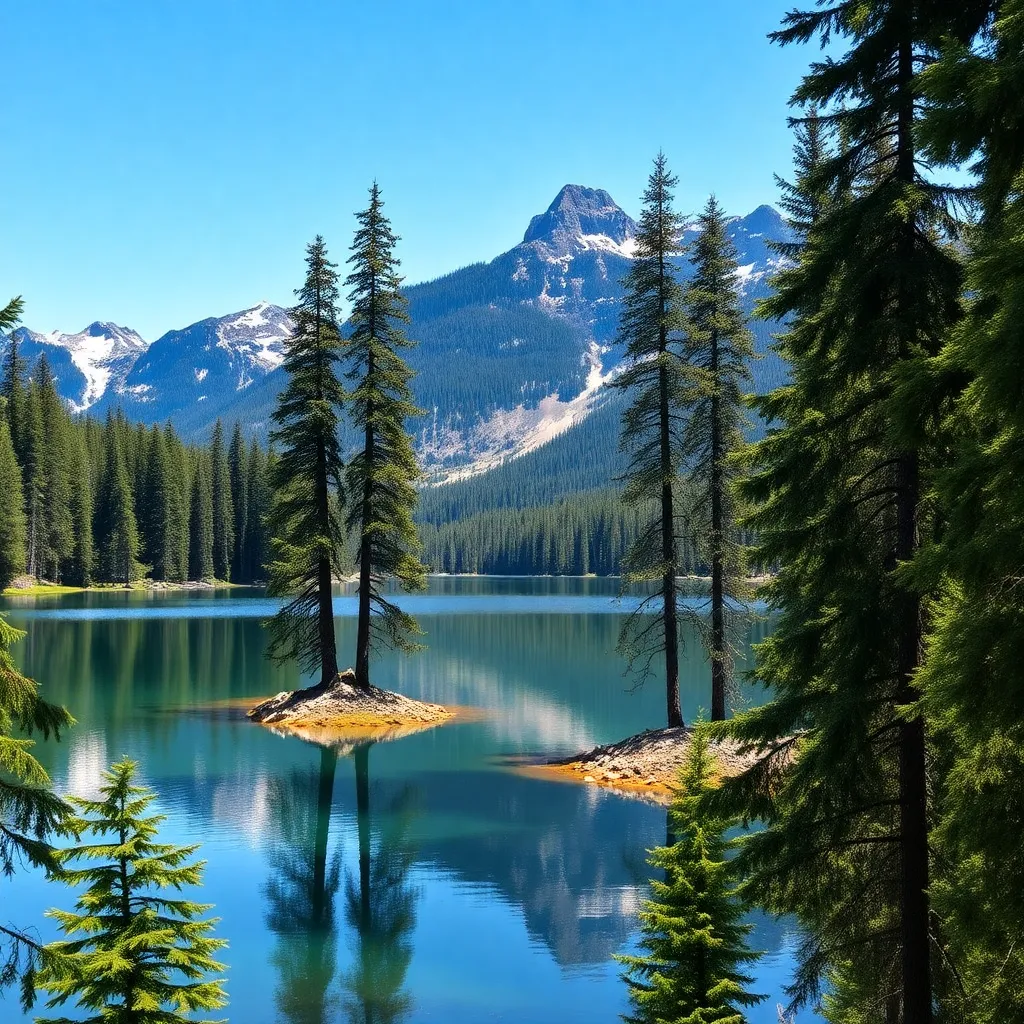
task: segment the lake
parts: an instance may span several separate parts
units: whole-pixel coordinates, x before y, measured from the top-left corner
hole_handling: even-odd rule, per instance
[[[645,850],[666,839],[666,811],[601,789],[520,776],[506,766],[509,758],[574,752],[664,723],[664,690],[653,682],[633,693],[614,648],[623,608],[614,598],[617,581],[594,579],[435,578],[427,593],[402,600],[424,627],[426,649],[414,655],[382,657],[374,666],[374,683],[418,698],[485,709],[484,717],[334,756],[303,741],[276,735],[215,703],[269,695],[300,684],[297,669],[267,663],[260,620],[276,606],[258,591],[230,590],[195,594],[104,593],[3,601],[11,623],[30,632],[14,653],[48,698],[67,705],[79,723],[63,740],[36,748],[60,790],[92,796],[103,768],[124,754],[137,758],[167,820],[162,839],[199,844],[207,865],[202,899],[216,903],[217,934],[227,939],[229,1007],[221,1014],[237,1024],[326,1024],[333,1021],[555,1024],[616,1022],[628,1003],[612,954],[634,948],[636,910],[645,893]],[[751,942],[768,954],[754,971],[766,1001],[749,1015],[753,1024],[776,1024],[795,936],[785,924],[757,914]],[[23,873],[0,883],[4,921],[35,924],[44,940],[57,937],[43,911],[74,902],[69,890]],[[687,719],[711,703],[708,668],[692,637],[683,655],[682,701]],[[349,665],[355,641],[354,599],[343,593],[337,602],[340,661]],[[0,1007],[3,1021],[26,1021],[9,991]],[[756,619],[748,627],[747,645],[764,637],[769,624]]]

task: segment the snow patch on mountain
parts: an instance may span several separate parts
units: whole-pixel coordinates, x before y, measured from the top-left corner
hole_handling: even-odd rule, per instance
[[[236,389],[240,390],[252,383],[255,377],[254,371],[265,374],[281,365],[285,355],[285,345],[293,330],[294,325],[287,311],[263,300],[254,307],[218,320],[216,330],[217,346],[239,359],[240,371]]]
[[[436,412],[432,428],[422,431],[418,448],[421,462],[441,462],[468,449],[471,457],[469,464],[450,469],[437,471],[429,483],[435,485],[466,479],[488,471],[505,462],[522,456],[544,445],[583,419],[590,413],[603,385],[614,375],[615,370],[605,372],[601,358],[606,350],[592,340],[585,355],[589,367],[584,389],[571,400],[563,401],[556,393],[546,396],[533,409],[520,404],[510,409],[499,409],[467,431],[437,427]]]

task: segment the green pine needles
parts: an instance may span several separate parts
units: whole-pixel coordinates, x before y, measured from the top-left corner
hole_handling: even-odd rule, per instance
[[[296,659],[308,670],[319,669],[321,685],[327,685],[339,674],[333,617],[332,584],[341,571],[345,539],[341,508],[343,463],[338,434],[345,394],[337,373],[340,345],[337,308],[338,295],[336,265],[329,261],[324,240],[318,236],[306,249],[307,276],[292,314],[296,326],[288,343],[284,365],[289,383],[278,398],[271,440],[277,453],[272,472],[274,495],[270,518],[273,536],[268,593],[291,599],[269,622],[269,655],[278,660]]]
[[[618,647],[642,682],[649,676],[658,657],[664,657],[668,726],[683,726],[679,694],[678,576],[680,569],[682,525],[677,507],[677,491],[681,482],[689,375],[682,354],[683,294],[673,261],[681,255],[682,219],[673,207],[673,190],[678,180],[669,172],[664,154],[658,154],[644,195],[633,264],[624,281],[625,288],[620,333],[630,365],[613,383],[628,394],[632,402],[623,415],[620,445],[630,455],[623,501],[646,510],[646,524],[627,556],[623,576],[623,588],[656,581],[659,590],[645,598],[624,621]],[[660,613],[652,615],[650,609],[660,602]]]
[[[46,702],[39,697],[36,683],[19,672],[10,653],[11,646],[26,635],[0,617],[0,799],[0,872],[9,879],[22,862],[49,871],[58,867],[47,838],[64,830],[68,806],[52,792],[47,772],[31,752],[33,733],[59,738],[61,731],[74,723],[66,710]],[[0,923],[0,988],[22,977],[25,982],[21,997],[26,1005],[31,999],[31,969],[39,947],[24,932],[5,923]]]
[[[349,260],[352,270],[346,281],[350,289],[352,332],[345,344],[346,379],[350,382],[351,419],[360,436],[359,446],[346,469],[349,502],[347,525],[358,543],[359,601],[355,673],[358,686],[369,687],[369,656],[378,645],[413,651],[420,631],[415,619],[384,596],[385,578],[393,578],[406,591],[423,588],[426,570],[419,558],[420,544],[412,517],[416,501],[415,483],[421,473],[404,423],[421,412],[414,406],[409,385],[413,375],[400,353],[412,345],[401,328],[408,320],[394,248],[398,240],[385,215],[378,185],[372,184],[369,206],[357,215],[359,225]]]
[[[736,457],[744,446],[744,429],[748,424],[744,409],[745,391],[751,379],[749,364],[754,355],[752,338],[738,302],[736,250],[727,234],[725,214],[712,196],[699,219],[699,234],[688,253],[695,271],[685,293],[686,331],[684,350],[689,380],[687,403],[689,418],[683,437],[683,450],[693,503],[684,512],[711,571],[710,628],[701,623],[712,671],[711,719],[718,722],[726,718],[726,695],[733,685],[734,636],[743,601],[749,596],[744,552],[737,525],[737,484],[741,473]]]
[[[67,939],[46,946],[42,967],[35,979],[37,988],[48,994],[46,1006],[49,1010],[73,1000],[92,1013],[83,1024],[184,1024],[197,1021],[194,1014],[223,1007],[227,1002],[222,980],[208,980],[225,969],[214,956],[227,942],[210,936],[215,920],[202,918],[211,906],[169,896],[166,891],[201,885],[202,863],[192,859],[198,846],[177,846],[156,842],[163,816],[145,814],[155,796],[136,783],[137,763],[125,758],[106,771],[100,800],[71,799],[79,814],[68,823],[77,836],[95,839],[60,852],[63,879],[69,884],[84,887],[73,912],[51,911]],[[67,1024],[83,1018],[40,1018],[40,1024]]]
[[[744,908],[735,895],[727,857],[732,843],[725,834],[736,822],[709,812],[704,803],[715,771],[705,725],[697,723],[680,777],[680,789],[669,812],[671,830],[676,839],[674,845],[653,850],[649,864],[664,873],[665,880],[652,879],[652,895],[640,912],[642,954],[616,957],[626,967],[625,980],[629,983],[632,1012],[623,1018],[630,1024],[745,1024],[744,1010],[761,1002],[764,997],[748,991],[752,979],[744,970],[762,955],[749,949],[745,940],[751,928],[742,922]]]

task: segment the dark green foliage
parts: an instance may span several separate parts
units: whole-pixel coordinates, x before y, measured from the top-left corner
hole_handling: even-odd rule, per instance
[[[940,591],[926,665],[920,677],[929,723],[937,735],[947,771],[938,790],[939,823],[934,837],[942,869],[932,885],[934,903],[943,919],[947,955],[957,966],[960,986],[952,991],[966,1020],[993,1024],[1024,1017],[1024,955],[1019,947],[1024,921],[1024,859],[1020,839],[1024,821],[1024,606],[1019,590],[1024,556],[1024,258],[1024,104],[1024,3],[1002,2],[987,45],[970,47],[948,38],[940,61],[924,75],[925,92],[935,104],[926,124],[934,156],[945,162],[974,161],[980,219],[974,234],[967,287],[971,300],[967,316],[934,364],[937,380],[955,395],[948,422],[954,446],[953,464],[937,478],[936,496],[946,520],[938,544],[917,567],[921,586]]]
[[[684,351],[689,379],[687,402],[689,417],[684,433],[683,448],[691,500],[683,515],[699,545],[711,573],[710,623],[705,635],[712,672],[711,720],[725,720],[726,692],[733,687],[733,636],[740,613],[739,606],[748,596],[744,552],[737,527],[736,483],[740,472],[736,458],[744,443],[744,396],[751,379],[749,366],[754,348],[736,293],[736,250],[727,235],[725,215],[712,196],[699,219],[699,234],[689,252],[694,271],[684,298],[687,319]]]
[[[136,503],[139,509],[142,558],[149,565],[154,580],[168,580],[168,552],[166,548],[167,539],[165,526],[168,504],[169,478],[168,455],[164,435],[159,427],[152,426],[148,440],[145,473],[141,491],[136,492]]]
[[[94,511],[92,467],[86,448],[85,437],[81,431],[69,431],[68,441],[69,453],[68,469],[71,482],[70,507],[72,542],[71,550],[64,563],[62,581],[71,586],[90,586],[93,577],[95,557],[93,541],[93,515]]]
[[[321,682],[327,685],[338,673],[333,617],[332,584],[339,572],[345,540],[340,509],[343,467],[338,430],[344,394],[337,372],[340,342],[336,304],[338,299],[336,265],[329,261],[323,239],[319,236],[307,247],[305,284],[297,293],[299,301],[292,313],[296,328],[288,342],[284,366],[289,383],[278,399],[271,438],[277,452],[272,474],[273,502],[270,517],[273,552],[269,575],[269,593],[290,600],[267,624],[270,636],[268,653],[276,659],[297,658],[306,669],[320,668]]]
[[[248,457],[240,425],[236,421],[228,453],[228,461],[233,519],[233,544],[231,564],[231,579],[235,582],[248,582],[243,567],[246,546],[248,542],[247,533],[248,501]]]
[[[246,526],[240,562],[240,583],[254,583],[266,579],[266,565],[269,554],[266,523],[271,510],[270,478],[271,470],[267,457],[255,440],[250,444],[246,469]]]
[[[0,590],[9,586],[14,578],[22,573],[25,567],[25,550],[26,528],[24,504],[20,470],[16,458],[6,418],[0,418]]]
[[[169,422],[164,429],[164,444],[166,467],[164,490],[163,538],[162,545],[164,579],[170,582],[183,582],[189,575],[190,507],[188,486],[187,451]]]
[[[43,515],[43,505],[45,496],[44,441],[42,410],[38,386],[33,378],[29,380],[26,392],[24,421],[22,425],[22,446],[24,453],[22,464],[22,474],[27,526],[26,547],[26,568],[29,575],[38,576],[42,570],[40,556],[45,530]]]
[[[381,644],[409,651],[415,647],[412,638],[421,632],[413,618],[383,596],[384,579],[392,577],[407,591],[424,586],[425,569],[418,557],[419,543],[412,517],[416,501],[415,483],[420,471],[405,424],[420,412],[413,404],[409,384],[413,375],[400,353],[412,346],[401,328],[408,320],[394,248],[398,240],[383,213],[380,189],[373,183],[368,208],[356,215],[359,224],[348,261],[353,270],[346,280],[352,305],[351,332],[345,344],[346,378],[350,383],[351,420],[359,435],[358,447],[345,472],[349,499],[347,525],[358,543],[359,607],[355,674],[359,685],[368,687],[370,651]]]
[[[51,871],[56,866],[47,838],[62,830],[68,808],[52,793],[47,772],[31,752],[33,733],[59,738],[61,731],[74,723],[66,710],[43,701],[39,696],[37,684],[19,672],[10,653],[11,645],[25,636],[0,617],[0,771],[3,781],[0,791],[0,872],[9,879],[18,867],[26,864]],[[0,923],[0,986],[7,985],[21,977],[27,986],[22,993],[25,1004],[31,1000],[31,972],[38,950],[35,941],[8,921],[5,917]]]
[[[213,557],[214,531],[211,476],[208,453],[200,451],[194,453],[192,462],[189,531],[189,553],[188,572],[190,580],[209,581],[214,577],[214,561]]]
[[[222,425],[219,419],[214,426],[210,449],[211,485],[213,522],[213,552],[214,574],[218,580],[230,580],[231,565],[235,549],[234,524],[235,513],[232,498],[232,484],[230,468],[224,442]]]
[[[632,1004],[632,1012],[623,1018],[630,1024],[745,1024],[745,1011],[765,998],[747,991],[752,980],[744,970],[761,957],[745,944],[751,926],[742,923],[743,908],[734,891],[727,858],[731,844],[725,833],[737,823],[707,810],[706,799],[715,770],[705,727],[698,723],[680,777],[680,788],[669,812],[669,831],[675,838],[674,845],[652,850],[648,864],[664,873],[664,880],[652,879],[652,898],[645,902],[640,912],[642,954],[616,957],[625,966]]]
[[[16,338],[11,334],[8,338],[8,348],[4,361],[2,381],[0,381],[0,391],[6,402],[5,410],[15,450],[20,462],[24,459],[23,440],[24,435],[25,397],[24,380],[27,368],[24,360],[20,355]],[[20,298],[14,298],[0,310],[0,332],[8,330],[18,325],[24,304]]]
[[[757,672],[776,698],[764,707],[738,716],[733,733],[770,751],[755,768],[722,786],[735,807],[765,823],[743,846],[747,896],[773,912],[798,914],[806,930],[793,991],[796,1002],[814,997],[824,976],[844,998],[829,1009],[834,1020],[880,1020],[929,1024],[943,965],[931,962],[926,735],[911,681],[921,661],[922,608],[901,564],[913,559],[936,526],[922,493],[921,478],[940,456],[928,405],[911,388],[960,312],[961,267],[941,233],[950,227],[943,191],[926,179],[914,142],[922,107],[916,100],[915,68],[931,59],[931,42],[954,24],[955,4],[936,3],[924,9],[887,0],[791,12],[776,39],[783,43],[831,39],[850,48],[812,66],[795,99],[828,111],[813,122],[839,147],[828,155],[805,137],[805,152],[817,150],[816,165],[800,167],[794,198],[809,212],[796,262],[775,277],[776,295],[764,303],[763,314],[789,323],[779,346],[792,365],[792,382],[758,404],[764,417],[779,426],[755,447],[746,496],[757,506],[748,521],[760,538],[760,561],[781,567],[764,594],[779,613],[776,631],[759,649]]]
[[[96,514],[96,535],[98,547],[99,574],[102,579],[127,585],[141,576],[142,568],[139,562],[139,537],[125,449],[128,431],[108,417],[105,463],[100,485]]]
[[[69,823],[80,842],[60,853],[62,880],[82,889],[73,912],[51,910],[67,939],[48,945],[35,985],[48,995],[48,1010],[73,1002],[92,1014],[87,1017],[36,1018],[43,1024],[70,1024],[70,1020],[83,1020],[89,1024],[186,1024],[197,1020],[194,1014],[223,1007],[227,1001],[222,981],[208,977],[225,969],[214,957],[227,943],[209,936],[216,921],[201,917],[212,907],[168,894],[201,885],[203,863],[192,859],[199,845],[181,847],[156,842],[163,815],[146,815],[155,795],[136,784],[137,764],[125,758],[106,772],[100,800],[71,799],[78,815]]]
[[[681,253],[682,218],[673,209],[673,190],[677,179],[669,173],[663,154],[659,153],[643,197],[644,206],[638,226],[634,262],[625,280],[620,339],[625,345],[629,364],[613,384],[627,393],[631,401],[623,416],[620,445],[629,455],[624,501],[643,510],[647,522],[627,556],[624,586],[658,581],[660,588],[624,620],[619,645],[631,669],[637,668],[643,681],[660,655],[664,658],[668,725],[683,725],[679,696],[678,665],[678,594],[680,517],[675,505],[675,492],[682,476],[688,379],[681,349],[681,331],[684,325],[682,294],[673,262]],[[653,616],[650,609],[660,601],[660,608]]]

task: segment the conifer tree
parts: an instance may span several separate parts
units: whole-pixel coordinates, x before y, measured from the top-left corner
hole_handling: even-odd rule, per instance
[[[266,578],[265,566],[269,555],[267,520],[271,506],[269,479],[270,475],[267,458],[255,438],[249,448],[246,476],[247,480],[247,501],[245,543],[243,554],[243,582],[252,583]]]
[[[234,512],[232,497],[230,470],[224,444],[222,423],[218,418],[214,428],[210,448],[211,486],[214,537],[213,550],[214,572],[217,579],[228,581],[231,576],[231,564],[234,552]]]
[[[121,431],[115,426],[108,432],[105,471],[101,487],[98,514],[100,528],[98,532],[100,572],[102,579],[127,585],[140,577],[138,530],[126,461],[122,446]]]
[[[71,528],[73,541],[62,571],[63,580],[73,586],[88,587],[92,581],[94,569],[94,550],[93,521],[94,509],[92,468],[82,431],[74,431],[69,438],[69,474],[72,484],[70,499]]]
[[[725,214],[712,196],[699,219],[699,234],[689,254],[695,272],[685,292],[686,326],[685,355],[690,380],[688,400],[689,414],[683,446],[694,502],[687,515],[711,568],[711,622],[708,646],[712,675],[711,720],[725,720],[726,691],[732,687],[733,641],[737,604],[748,596],[744,551],[739,539],[736,512],[737,455],[744,442],[744,391],[751,378],[749,365],[754,349],[736,291],[736,250],[726,232]]]
[[[268,654],[279,661],[295,657],[309,670],[319,668],[321,685],[329,685],[338,674],[332,591],[333,580],[339,574],[345,537],[339,508],[343,468],[338,432],[344,393],[336,372],[340,343],[336,306],[338,297],[336,265],[329,261],[323,239],[319,235],[306,249],[307,276],[292,316],[296,327],[288,342],[284,364],[289,383],[279,397],[273,416],[276,426],[270,435],[277,452],[272,478],[273,502],[271,511],[272,553],[268,593],[290,600],[267,624],[270,636]]]
[[[1024,958],[1019,941],[1024,925],[1024,864],[1017,823],[1024,819],[1024,674],[1020,654],[1024,640],[1024,606],[1018,592],[1024,554],[1024,351],[1024,152],[1021,148],[1024,110],[1019,98],[1024,80],[1024,2],[1002,2],[985,46],[972,46],[948,37],[940,60],[923,75],[924,93],[932,103],[925,123],[931,154],[938,162],[957,165],[973,160],[979,221],[973,234],[967,286],[970,302],[966,319],[951,336],[934,368],[954,398],[948,424],[954,447],[953,464],[938,476],[936,493],[945,520],[938,544],[917,567],[921,588],[939,590],[927,662],[919,678],[930,725],[936,732],[950,769],[933,785],[938,793],[937,863],[945,869],[932,881],[932,897],[943,920],[947,954],[956,965],[966,1019],[996,1023],[1024,1018]]]
[[[40,699],[37,683],[19,672],[10,653],[11,645],[26,636],[0,617],[0,762],[4,777],[0,792],[0,876],[9,877],[24,864],[51,871],[56,867],[48,839],[62,829],[69,808],[51,792],[49,777],[42,765],[31,753],[33,733],[59,738],[62,731],[74,723],[66,710]],[[22,993],[24,1004],[31,1001],[31,971],[39,946],[26,932],[7,922],[6,917],[0,924],[0,987],[22,977],[26,985]]]
[[[779,613],[775,632],[758,650],[757,672],[776,699],[737,718],[733,734],[768,751],[755,767],[722,787],[747,814],[765,822],[742,849],[750,898],[775,913],[797,913],[806,929],[793,991],[796,1002],[815,997],[823,977],[853,996],[862,1018],[930,1024],[936,989],[930,930],[927,748],[913,680],[922,660],[922,605],[905,569],[934,527],[922,494],[922,475],[938,454],[927,402],[911,401],[909,388],[960,313],[961,269],[941,232],[949,226],[943,190],[926,178],[916,146],[921,113],[914,70],[932,59],[932,42],[956,26],[960,6],[942,2],[923,9],[893,0],[873,0],[788,14],[776,42],[845,41],[850,49],[813,65],[794,100],[829,112],[816,118],[842,145],[797,183],[808,209],[826,199],[804,238],[797,262],[778,274],[764,313],[788,324],[780,344],[792,367],[792,382],[759,404],[765,419],[778,424],[755,448],[747,495],[757,507],[748,522],[760,535],[759,562],[781,567],[765,594]]]
[[[651,879],[653,893],[640,912],[642,954],[616,957],[626,968],[625,976],[630,988],[632,1012],[623,1018],[630,1024],[662,1024],[673,1021],[688,1024],[745,1024],[745,1011],[765,998],[747,991],[752,980],[744,970],[761,957],[745,943],[751,926],[742,923],[743,907],[735,894],[727,856],[732,843],[726,839],[726,831],[737,824],[706,809],[706,799],[715,771],[705,726],[698,722],[680,776],[680,786],[669,813],[669,831],[674,844],[652,850],[648,864],[664,873],[664,880]]]
[[[22,466],[27,528],[26,544],[27,570],[29,575],[39,577],[42,571],[40,555],[42,550],[45,529],[43,513],[43,506],[45,495],[45,458],[42,413],[38,384],[30,377],[26,390],[24,422],[22,426],[22,445],[24,453]]]
[[[142,558],[149,565],[153,580],[167,580],[166,524],[168,493],[168,470],[166,444],[163,433],[155,424],[151,429],[147,441],[147,455],[143,478],[143,490],[136,495],[141,538]]]
[[[164,538],[163,542],[165,578],[171,582],[182,582],[189,578],[189,540],[190,510],[188,486],[187,453],[169,421],[164,429],[164,443],[167,467],[165,493]]]
[[[192,468],[189,531],[189,550],[188,571],[189,579],[196,581],[208,581],[214,578],[214,526],[211,475],[208,453],[201,451],[195,455]]]
[[[61,876],[69,885],[85,887],[72,912],[51,910],[66,939],[47,946],[43,967],[36,977],[37,987],[48,994],[48,1010],[73,1002],[92,1014],[84,1019],[91,1024],[115,1020],[124,1024],[187,1024],[196,1020],[194,1014],[219,1008],[227,1003],[222,981],[208,977],[225,969],[214,957],[227,943],[210,935],[216,920],[201,917],[213,906],[170,896],[166,892],[201,885],[203,864],[192,859],[199,845],[176,846],[156,841],[164,816],[145,814],[155,795],[136,783],[137,763],[125,758],[105,772],[99,800],[71,798],[79,815],[70,823],[77,836],[93,838],[60,852]],[[70,1018],[37,1018],[41,1024],[65,1024]]]
[[[56,383],[45,355],[41,355],[34,371],[34,377],[38,390],[42,436],[42,472],[43,478],[39,562],[42,576],[60,583],[62,566],[74,547],[74,541],[71,508],[71,480],[68,472],[70,459],[69,436],[71,429],[70,418],[56,388]]]
[[[17,338],[13,332],[8,337],[8,349],[4,359],[3,374],[0,384],[0,392],[6,400],[6,416],[10,429],[12,441],[20,465],[25,460],[22,446],[25,410],[25,393],[24,380],[26,372],[25,362],[19,351]],[[7,305],[0,309],[0,332],[9,330],[17,325],[20,320],[23,304],[20,297],[11,300]]]
[[[12,580],[25,571],[25,536],[26,530],[24,504],[20,470],[16,458],[6,417],[0,417],[0,591],[11,585]]]
[[[681,517],[676,506],[676,492],[681,478],[687,382],[679,335],[683,325],[682,290],[676,278],[675,260],[681,255],[682,220],[673,207],[673,190],[678,180],[669,172],[664,154],[659,153],[645,190],[633,264],[624,281],[625,291],[619,336],[625,346],[629,367],[612,383],[632,399],[623,416],[620,447],[630,455],[623,501],[648,513],[647,523],[629,551],[623,575],[623,587],[656,580],[659,592],[647,598],[625,619],[618,642],[631,670],[639,666],[641,680],[649,675],[658,656],[664,657],[668,726],[683,726],[679,695],[679,590]],[[650,611],[660,601],[657,613]]]
[[[405,423],[421,412],[414,406],[409,384],[413,374],[400,354],[414,345],[405,337],[402,326],[409,318],[400,288],[399,262],[393,251],[398,240],[385,215],[378,185],[372,184],[368,207],[357,215],[358,226],[348,262],[353,269],[346,280],[352,305],[351,334],[345,344],[346,378],[351,386],[351,420],[361,439],[345,473],[349,496],[348,529],[358,541],[357,565],[359,570],[357,640],[355,673],[358,686],[370,687],[370,652],[380,644],[408,651],[416,648],[413,638],[421,633],[415,619],[384,596],[384,580],[393,577],[406,592],[424,587],[426,570],[418,558],[420,547],[413,519],[419,468]]]
[[[244,580],[243,561],[247,540],[248,490],[248,459],[240,424],[236,421],[228,453],[228,462],[233,515],[233,541],[231,579],[237,582]]]

